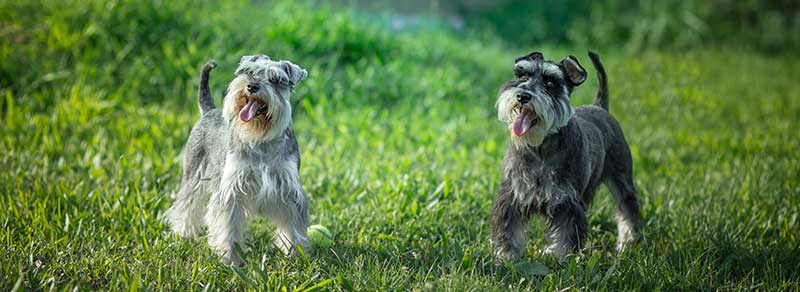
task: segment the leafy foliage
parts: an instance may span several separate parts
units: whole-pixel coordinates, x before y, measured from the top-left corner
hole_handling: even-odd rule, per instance
[[[456,10],[465,17],[467,26],[475,30],[493,32],[514,44],[529,45],[544,42],[568,43],[580,46],[623,48],[631,52],[638,52],[650,48],[679,48],[730,45],[776,53],[791,53],[800,47],[800,5],[797,1],[739,1],[723,0],[701,1],[666,0],[608,0],[598,1],[578,0],[556,1],[503,0],[494,1],[495,5],[453,5],[457,7],[466,6]],[[468,1],[451,1],[455,3],[472,3]]]

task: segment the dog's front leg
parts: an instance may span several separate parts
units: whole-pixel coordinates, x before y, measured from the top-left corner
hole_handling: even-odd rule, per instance
[[[231,161],[228,161],[223,171],[219,190],[212,195],[209,202],[205,220],[208,227],[208,243],[213,248],[222,256],[222,261],[224,264],[241,266],[243,262],[237,250],[243,249],[243,237],[245,219],[246,195],[243,191],[243,186],[239,185],[243,180],[238,178],[237,168],[230,166]]]
[[[307,252],[309,247],[309,242],[307,237],[308,217],[308,202],[302,187],[298,187],[283,194],[284,198],[278,205],[281,206],[276,210],[267,214],[272,219],[276,226],[276,232],[274,240],[274,244],[287,256],[292,256],[296,255],[298,246]]]
[[[547,220],[549,225],[546,232],[546,237],[549,244],[543,253],[552,254],[559,258],[563,258],[567,255],[573,253],[578,252],[584,242],[587,230],[587,225],[585,212],[585,208],[582,203],[572,200],[568,200],[550,208],[547,215]]]
[[[491,221],[492,229],[491,241],[494,255],[498,262],[503,262],[518,259],[522,254],[526,245],[529,215],[523,212],[524,208],[514,198],[514,194],[509,180],[505,178],[501,185],[498,197],[492,209]]]

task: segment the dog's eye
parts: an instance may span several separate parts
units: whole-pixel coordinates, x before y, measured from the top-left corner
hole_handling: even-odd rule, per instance
[[[269,82],[273,85],[278,86],[282,86],[287,84],[287,80],[282,78],[279,76],[270,76],[268,79]]]
[[[544,83],[547,88],[554,88],[555,84],[552,77],[546,76],[544,76],[543,81]]]

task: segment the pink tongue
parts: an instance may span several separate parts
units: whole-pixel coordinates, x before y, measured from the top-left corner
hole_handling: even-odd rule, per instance
[[[514,123],[513,127],[513,131],[516,136],[519,137],[523,135],[530,129],[531,123],[533,119],[533,113],[526,110],[519,115]]]
[[[245,122],[247,122],[251,120],[255,117],[258,110],[261,106],[261,104],[258,100],[254,99],[252,99],[240,110],[239,115],[240,119]]]

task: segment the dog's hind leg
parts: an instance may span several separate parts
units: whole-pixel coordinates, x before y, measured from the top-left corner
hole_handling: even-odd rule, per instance
[[[617,250],[621,251],[626,247],[628,243],[635,241],[639,236],[641,229],[641,218],[638,200],[636,194],[636,190],[630,175],[623,173],[611,174],[605,181],[606,186],[612,194],[617,205],[615,218],[617,223],[618,231]]]
[[[166,213],[165,217],[171,228],[174,232],[184,238],[193,238],[200,234],[203,224],[203,216],[206,211],[206,205],[208,200],[208,196],[199,184],[190,180],[185,180],[181,185],[177,191],[176,200]]]
[[[203,162],[203,152],[193,150],[189,152],[197,155],[187,154],[183,159],[184,168],[181,183],[176,194],[176,200],[170,208],[165,214],[165,218],[174,232],[184,238],[193,238],[200,234],[203,224],[203,216],[205,213],[209,195],[202,180],[206,166]]]
[[[514,260],[520,257],[524,251],[527,240],[528,223],[530,216],[525,210],[514,198],[513,190],[508,180],[504,180],[501,185],[498,197],[492,209],[491,220],[491,229],[492,227],[491,242],[494,256],[498,262]]]
[[[618,230],[617,250],[621,251],[630,243],[638,239],[641,231],[641,219],[639,203],[637,197],[637,191],[633,179],[633,166],[632,157],[628,145],[624,138],[622,131],[613,119],[611,118],[612,126],[606,134],[613,139],[607,139],[609,146],[606,151],[606,158],[604,170],[602,175],[604,184],[612,194],[616,203],[616,214],[615,214]]]

